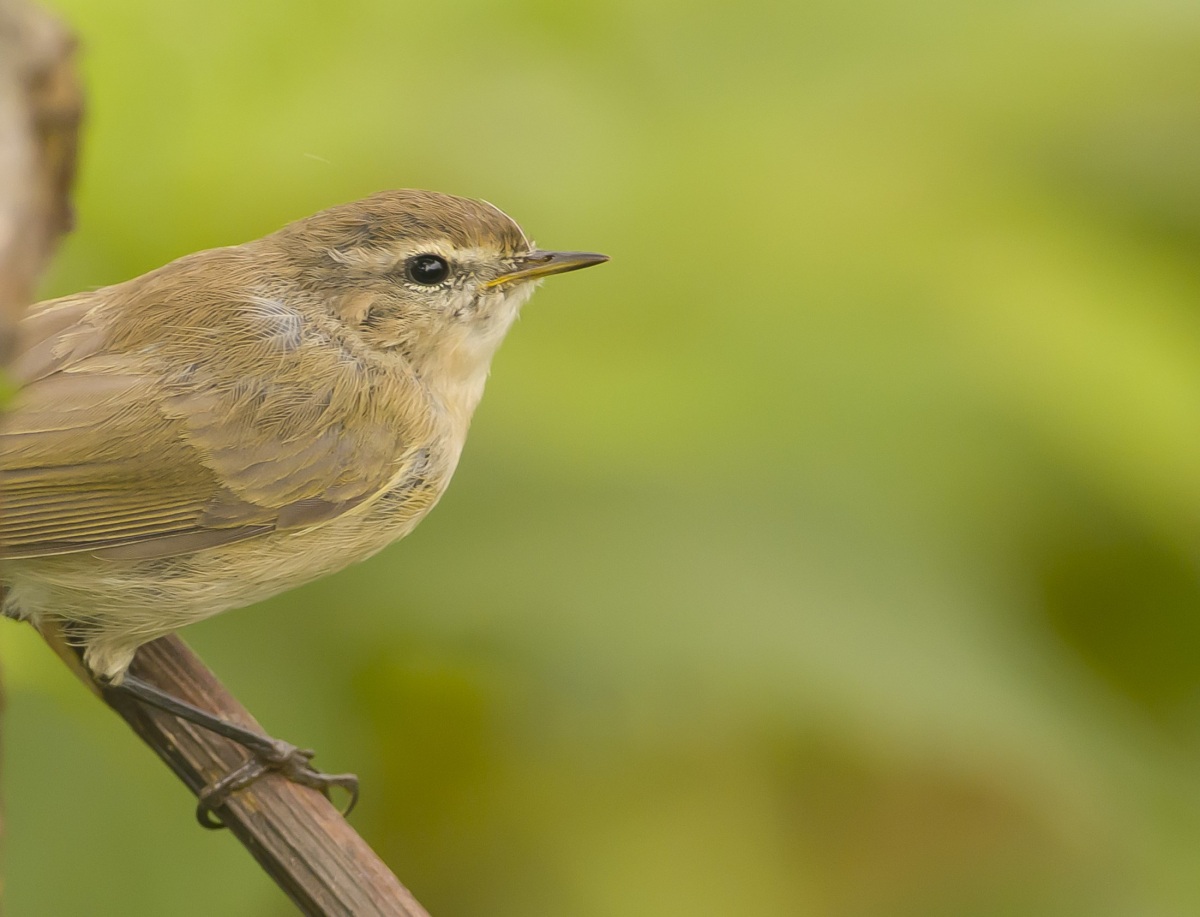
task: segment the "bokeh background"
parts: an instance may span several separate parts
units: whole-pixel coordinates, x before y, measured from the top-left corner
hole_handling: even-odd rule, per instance
[[[904,0],[512,2],[54,0],[81,34],[90,105],[75,232],[59,256],[46,296],[121,281],[195,249],[247,240],[323,207],[389,187],[426,187],[489,199],[509,211],[545,246],[608,251],[611,265],[546,283],[501,352],[456,480],[438,509],[409,540],[332,579],[189,629],[187,638],[273,733],[319,749],[318,764],[362,775],[365,798],[352,820],[434,915],[593,917],[711,913],[876,917],[1200,914],[1200,6],[1190,0]],[[5,682],[6,904],[11,915],[285,915],[292,907],[231,838],[196,829],[185,789],[19,625],[0,626]]]

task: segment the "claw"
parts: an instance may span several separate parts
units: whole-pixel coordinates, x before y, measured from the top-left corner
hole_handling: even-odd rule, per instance
[[[359,782],[355,774],[326,774],[308,766],[315,752],[310,749],[301,749],[278,740],[271,750],[255,754],[241,765],[199,792],[196,818],[202,827],[213,830],[225,827],[214,811],[225,803],[233,793],[245,788],[267,773],[274,771],[292,781],[321,791],[329,799],[329,788],[336,786],[350,793],[350,801],[342,811],[343,816],[348,816],[358,802]]]
[[[214,810],[222,806],[233,793],[246,787],[269,771],[269,767],[258,757],[251,757],[241,765],[199,792],[196,813],[196,818],[202,827],[212,830],[224,828],[225,824],[216,815]]]

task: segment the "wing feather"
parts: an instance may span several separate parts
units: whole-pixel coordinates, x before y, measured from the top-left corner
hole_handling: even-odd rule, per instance
[[[410,412],[415,422],[397,423],[395,405],[412,396],[408,371],[355,348],[280,300],[238,296],[236,265],[213,275],[230,278],[231,289],[165,288],[158,272],[117,287],[39,305],[24,323],[15,368],[24,385],[0,425],[0,557],[31,557],[86,551],[116,558],[154,557],[195,551],[271,532],[320,524],[372,499],[398,480],[426,437],[424,412]],[[287,318],[289,335],[264,333],[262,322],[280,319]],[[236,250],[216,250],[192,258],[235,258]]]

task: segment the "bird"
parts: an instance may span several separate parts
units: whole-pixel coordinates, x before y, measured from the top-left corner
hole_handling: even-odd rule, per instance
[[[411,532],[445,492],[457,465],[495,353],[541,279],[606,262],[601,253],[538,250],[512,218],[490,203],[431,191],[388,190],[321,211],[252,242],[196,252],[128,281],[35,304],[20,323],[10,375],[18,389],[0,417],[0,580],[4,616],[63,627],[98,681],[121,687],[139,646],[196,621],[262,600],[365,559]]]

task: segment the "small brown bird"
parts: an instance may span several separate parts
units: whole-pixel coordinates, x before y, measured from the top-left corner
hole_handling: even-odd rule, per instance
[[[410,532],[443,493],[455,469],[495,351],[540,278],[605,262],[602,254],[534,250],[517,224],[491,204],[425,191],[399,189],[331,208],[251,243],[192,254],[125,283],[37,304],[22,322],[12,372],[21,387],[0,426],[0,583],[7,587],[4,614],[37,622],[60,621],[83,647],[85,663],[100,679],[119,685],[139,645],[224,610],[244,606],[362,560]]]

